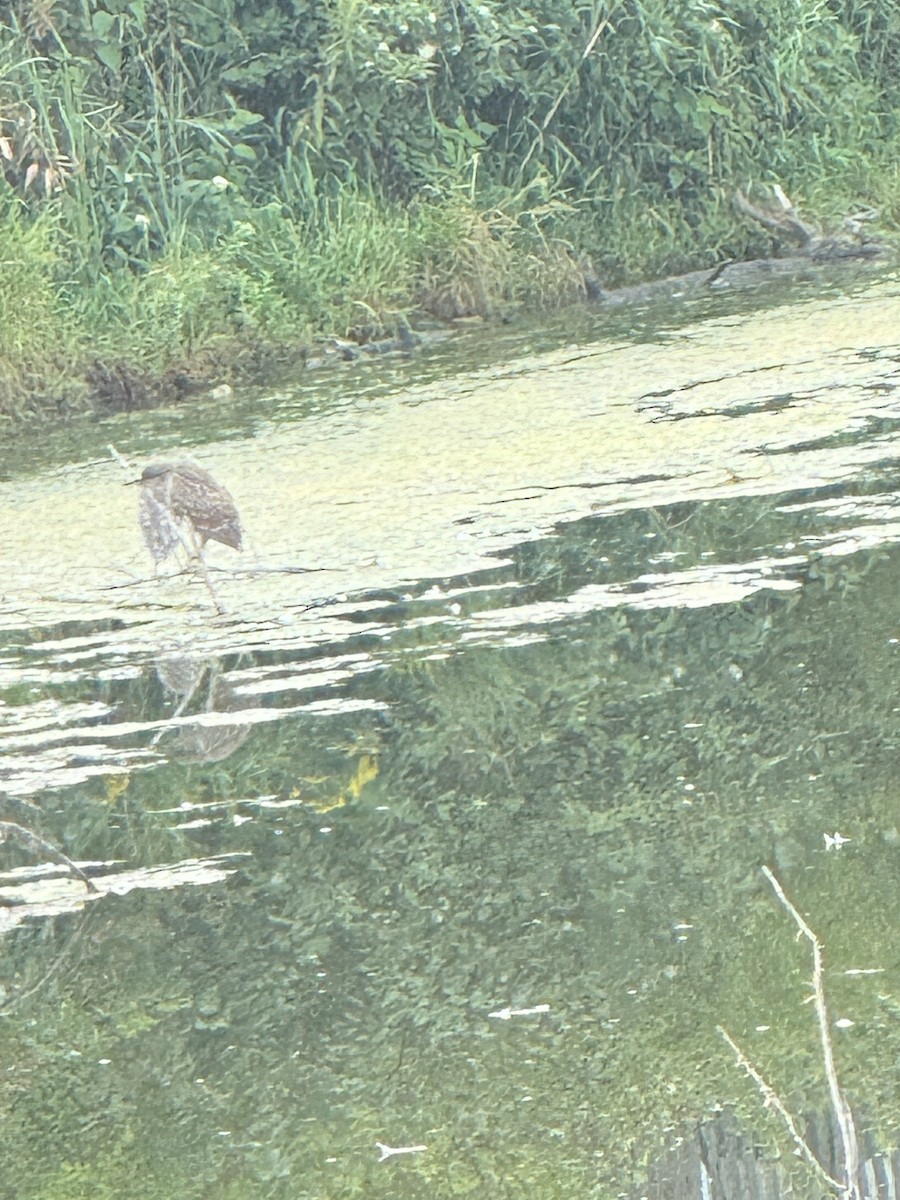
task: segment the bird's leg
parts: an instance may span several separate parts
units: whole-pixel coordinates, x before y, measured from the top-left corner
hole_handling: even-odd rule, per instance
[[[215,711],[215,697],[217,685],[221,676],[221,666],[219,660],[215,660],[210,668],[208,683],[207,698],[205,708],[206,713]]]
[[[225,611],[220,602],[209,576],[209,572],[203,557],[203,540],[198,535],[196,530],[191,525],[186,529],[180,525],[179,530],[180,543],[187,556],[186,569],[196,566],[210,595],[217,613],[222,616]]]
[[[202,681],[206,668],[204,666],[185,692],[181,694],[181,699],[167,721],[175,721],[184,713],[197,691]],[[149,745],[154,748],[169,729],[163,727],[156,732],[151,739]]]
[[[177,522],[177,535],[180,546],[185,552],[187,560],[185,566],[190,566],[194,560],[201,560],[203,544],[197,537],[196,530],[186,522]]]
[[[201,553],[197,557],[197,563],[204,583],[210,595],[217,613],[224,616],[225,610],[220,601],[210,579],[207,567]]]

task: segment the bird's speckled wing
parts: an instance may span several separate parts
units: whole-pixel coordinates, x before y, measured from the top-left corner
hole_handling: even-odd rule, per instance
[[[201,545],[210,540],[215,540],[239,550],[242,548],[242,533],[237,508],[229,492],[223,487],[207,472],[189,461],[179,463],[171,478],[170,491],[171,508],[175,519],[190,523],[199,538]]]
[[[236,508],[229,512],[223,510],[212,516],[208,516],[200,529],[204,539],[218,541],[237,550],[242,550],[242,532]]]

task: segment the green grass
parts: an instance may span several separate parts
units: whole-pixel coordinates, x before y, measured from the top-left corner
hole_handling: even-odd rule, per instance
[[[407,321],[498,315],[513,306],[552,307],[584,296],[579,257],[587,253],[607,285],[689,270],[727,258],[772,252],[766,235],[739,222],[727,197],[711,194],[704,206],[691,209],[650,189],[594,207],[558,199],[539,214],[496,206],[486,210],[457,195],[406,204],[388,202],[358,188],[347,187],[319,200],[301,220],[277,200],[257,206],[238,197],[232,201],[233,216],[211,245],[204,245],[189,224],[142,268],[112,264],[86,284],[66,238],[63,205],[58,201],[33,218],[8,201],[0,228],[0,417],[15,422],[87,406],[87,380],[96,364],[116,364],[137,378],[153,381],[168,371],[215,365],[216,382],[257,372],[261,363],[299,359],[321,339],[336,336],[365,340],[392,335]],[[890,162],[855,185],[848,169],[836,194],[822,184],[809,188],[805,211],[833,206],[834,218],[867,204],[882,208],[894,228],[900,225],[895,168]]]
[[[190,5],[171,23],[149,5],[99,12],[61,0],[51,5],[29,1],[12,13],[0,54],[0,417],[12,421],[84,408],[96,364],[144,381],[212,361],[222,379],[299,356],[323,337],[379,338],[420,317],[493,316],[519,304],[554,307],[584,295],[578,263],[588,256],[607,287],[775,251],[775,242],[733,212],[733,193],[776,182],[826,231],[866,204],[881,207],[885,228],[900,226],[894,150],[900,140],[895,78],[900,55],[900,23],[889,0],[858,8],[772,0],[738,10],[726,4],[628,0],[600,20],[591,0],[532,0],[514,7],[493,0],[460,14],[416,0],[384,5],[261,2],[251,14],[231,0],[216,10]]]
[[[57,401],[65,397],[71,402],[79,389],[70,384],[72,368],[81,358],[82,335],[65,302],[65,258],[61,250],[59,232],[52,213],[45,214],[37,222],[26,219],[11,205],[0,211],[0,420],[15,421],[37,417],[43,412],[57,410]]]

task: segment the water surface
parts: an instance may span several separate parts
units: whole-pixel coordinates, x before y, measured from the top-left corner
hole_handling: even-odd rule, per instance
[[[0,879],[2,1107],[9,1195],[54,1196],[610,1196],[632,1194],[652,1157],[723,1107],[750,1123],[768,1154],[791,1155],[782,1129],[715,1029],[725,1027],[798,1113],[827,1106],[818,1035],[807,1003],[810,956],[758,870],[769,864],[823,940],[840,1081],[884,1146],[898,1122],[896,678],[898,646],[898,282],[887,276],[860,288],[619,315],[591,311],[497,335],[461,335],[423,357],[301,377],[233,400],[98,421],[45,442],[24,440],[0,464],[0,786],[9,823]],[[133,463],[190,454],[237,497],[250,548],[209,548],[219,615],[200,577],[169,571],[156,578],[137,528],[135,491],[107,444]],[[796,1195],[818,1195],[808,1170],[796,1163]],[[93,880],[94,893],[58,859],[61,852]],[[419,1149],[379,1159],[377,1144]]]

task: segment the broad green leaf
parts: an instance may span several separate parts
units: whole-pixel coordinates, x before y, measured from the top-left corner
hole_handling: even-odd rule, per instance
[[[117,74],[121,71],[122,53],[121,46],[115,43],[107,43],[95,47],[95,52],[100,61],[112,71]]]

